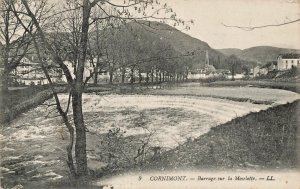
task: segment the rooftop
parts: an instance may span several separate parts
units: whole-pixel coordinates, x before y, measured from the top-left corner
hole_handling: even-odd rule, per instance
[[[282,54],[278,56],[281,56],[282,59],[300,59],[300,54],[288,53],[290,54]]]

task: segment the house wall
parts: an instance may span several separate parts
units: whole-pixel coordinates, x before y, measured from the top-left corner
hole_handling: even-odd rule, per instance
[[[20,61],[21,63],[15,70],[14,75],[16,76],[15,80],[19,83],[22,83],[26,85],[29,85],[33,83],[36,85],[41,85],[48,84],[48,82],[43,71],[38,62],[33,62],[27,58],[25,57]],[[56,82],[60,80],[61,78],[61,74],[55,70],[49,70],[49,73],[51,77],[53,82]]]
[[[300,67],[300,59],[282,59],[280,56],[278,59],[278,70],[287,70],[292,68],[292,66],[296,67]]]
[[[253,68],[253,77],[255,77],[259,76],[260,69],[258,65],[257,67]]]
[[[26,85],[31,85],[33,82],[35,86],[36,85],[43,85],[48,84],[48,80],[44,78],[45,79],[24,79],[20,80],[20,82]]]
[[[88,60],[85,64],[85,68],[84,70],[83,77],[85,80],[85,78],[90,76],[94,69],[92,65]],[[64,64],[67,66],[70,73],[73,79],[75,78],[74,72],[74,68],[71,61],[64,61]],[[65,82],[67,82],[67,80],[64,74],[63,75],[62,81],[63,80]],[[92,77],[89,81],[89,83],[93,81],[90,80],[94,79]]]
[[[269,67],[268,66],[268,71],[272,71],[277,69],[277,66],[273,64]]]
[[[263,68],[259,70],[260,75],[266,75],[268,73],[268,69],[267,68]]]

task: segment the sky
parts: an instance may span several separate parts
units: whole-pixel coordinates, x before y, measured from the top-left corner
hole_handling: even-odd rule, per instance
[[[227,25],[250,26],[257,26],[269,24],[278,24],[295,19],[300,18],[300,0],[160,0],[162,3],[166,2],[176,13],[178,17],[184,20],[189,20],[193,19],[195,23],[191,25],[191,29],[187,31],[183,30],[181,31],[208,43],[211,47],[216,49],[227,48],[236,48],[243,49],[255,46],[272,46],[276,47],[300,49],[300,22],[298,22],[278,27],[271,27],[249,31],[242,30],[237,28],[233,28],[225,27],[222,23]],[[110,0],[114,2],[119,2],[122,4],[123,0]],[[60,2],[63,0],[48,0],[51,2]]]
[[[261,25],[282,23],[289,20],[300,18],[300,0],[165,0],[175,11],[180,18],[187,20],[191,19],[195,20],[195,24],[191,25],[191,29],[183,32],[206,42],[212,47],[217,49],[222,48],[238,48],[243,49],[255,46],[271,46],[287,48],[293,48],[300,49],[300,22],[295,23],[278,27],[271,27],[262,29],[258,29],[250,31],[246,31],[236,28],[229,28],[222,25],[222,23],[227,25],[250,26],[256,26]]]

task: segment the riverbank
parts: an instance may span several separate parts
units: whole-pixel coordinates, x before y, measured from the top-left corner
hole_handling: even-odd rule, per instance
[[[235,119],[229,122],[213,128],[206,134],[199,137],[162,154],[159,158],[145,166],[144,169],[186,169],[190,168],[194,169],[233,170],[241,169],[246,170],[269,170],[292,169],[299,168],[299,139],[299,119],[300,115],[299,106],[299,100],[294,102],[264,110],[257,113],[252,113],[243,117]]]

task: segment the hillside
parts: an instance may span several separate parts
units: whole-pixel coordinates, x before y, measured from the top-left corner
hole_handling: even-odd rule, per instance
[[[237,55],[243,52],[241,51],[243,50],[236,48],[228,48],[224,49],[217,49],[217,50],[227,56],[233,55]]]
[[[233,54],[240,58],[244,60],[250,61],[254,61],[258,63],[263,64],[267,63],[268,61],[272,61],[276,60],[278,55],[280,54],[289,53],[300,53],[300,50],[298,49],[292,49],[282,48],[267,46],[256,46],[258,47],[253,47],[242,50],[236,49],[220,49],[217,51],[221,52],[226,55]]]
[[[192,37],[182,32],[177,29],[166,24],[161,23],[153,21],[150,22],[146,21],[141,21],[137,22],[133,22],[129,24],[133,29],[141,30],[151,35],[156,35],[157,37],[166,39],[169,44],[177,51],[182,54],[186,54],[189,52],[195,52],[195,55],[191,58],[192,62],[195,67],[204,67],[205,61],[205,51],[208,51],[212,64],[217,67],[222,68],[226,67],[222,63],[226,57],[225,55],[216,50],[211,48],[207,43],[198,39]]]

